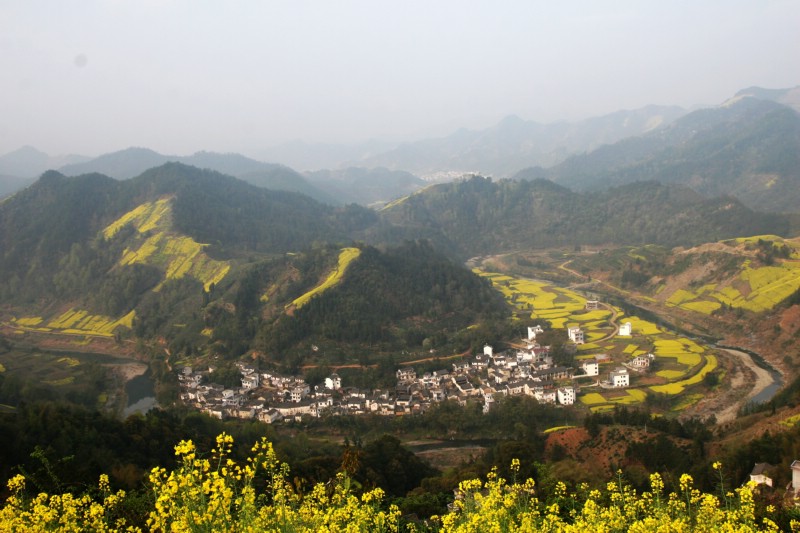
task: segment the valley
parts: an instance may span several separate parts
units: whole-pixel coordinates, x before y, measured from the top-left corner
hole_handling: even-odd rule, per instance
[[[359,494],[381,486],[408,520],[446,513],[464,479],[526,476],[535,481],[543,501],[555,502],[566,489],[586,492],[616,476],[618,484],[643,492],[656,474],[678,490],[686,473],[704,490],[713,490],[720,459],[732,480],[746,479],[754,463],[774,463],[776,484],[785,486],[800,445],[800,217],[792,211],[795,110],[750,94],[715,109],[687,113],[654,108],[597,122],[608,127],[637,116],[638,136],[621,140],[611,131],[607,143],[583,155],[561,153],[550,168],[521,169],[512,180],[469,173],[451,180],[423,180],[403,170],[353,168],[302,173],[235,154],[200,153],[177,158],[135,148],[43,173],[38,180],[0,202],[0,474],[10,479],[15,465],[47,490],[64,490],[50,473],[63,467],[77,487],[87,487],[103,472],[114,485],[138,492],[155,465],[182,468],[164,442],[178,442],[178,458],[194,449],[228,450],[229,435],[249,447],[265,437],[297,473],[292,491],[345,475]],[[793,508],[773,492],[758,495],[760,517],[774,501],[785,523]],[[734,146],[750,155],[739,173],[726,167]],[[499,129],[526,135],[537,128],[508,119]],[[765,128],[783,133],[781,140],[753,133]],[[439,165],[433,152],[446,143],[429,143],[432,169]],[[722,173],[731,178],[729,185],[708,185]]]

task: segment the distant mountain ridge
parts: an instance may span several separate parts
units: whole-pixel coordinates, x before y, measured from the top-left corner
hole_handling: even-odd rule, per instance
[[[41,174],[47,170],[58,168],[66,165],[82,163],[90,159],[89,157],[77,155],[51,156],[30,146],[25,146],[7,154],[0,156],[0,175],[8,176],[18,178],[38,178]]]
[[[715,108],[698,110],[682,117],[667,127],[641,136],[622,140],[584,155],[574,156],[551,168],[530,168],[518,173],[514,178],[523,179],[545,178],[573,188],[597,191],[608,187],[649,180],[685,185],[707,196],[733,195],[752,208],[764,211],[798,212],[800,204],[800,113],[771,99],[764,99],[742,94]]]
[[[330,192],[339,198],[347,198],[351,201],[364,205],[372,205],[378,203],[386,203],[394,199],[405,196],[427,185],[424,180],[408,172],[397,170],[392,171],[381,167],[368,169],[359,167],[350,167],[342,170],[324,170],[305,173],[306,179],[319,188]]]
[[[445,171],[462,171],[502,177],[508,177],[528,166],[549,166],[559,163],[574,153],[582,153],[627,137],[638,135],[664,126],[686,113],[682,108],[671,106],[653,106],[631,111],[621,111],[573,123],[561,122],[546,124],[523,120],[515,115],[507,117],[491,128],[474,131],[462,129],[447,137],[402,144],[393,150],[359,161],[359,165],[385,167],[391,169],[400,169],[422,175]]]
[[[119,179],[129,179],[166,162],[173,161],[200,168],[205,168],[242,179],[254,185],[268,189],[298,192],[330,205],[341,205],[354,202],[364,205],[378,201],[386,202],[409,193],[426,183],[407,172],[392,172],[382,169],[349,168],[338,171],[322,171],[303,175],[284,165],[261,162],[236,153],[223,154],[202,151],[189,156],[167,156],[145,148],[130,148],[125,150],[104,155],[84,163],[63,167],[60,171],[67,175],[78,175],[96,172]]]

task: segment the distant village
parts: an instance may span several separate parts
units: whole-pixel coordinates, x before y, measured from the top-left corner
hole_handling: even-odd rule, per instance
[[[395,388],[366,390],[347,386],[336,372],[325,378],[324,383],[313,388],[300,377],[261,371],[242,363],[236,363],[241,373],[241,387],[232,390],[207,381],[212,369],[198,370],[186,366],[179,371],[180,397],[183,402],[217,418],[256,419],[266,423],[329,415],[367,415],[403,416],[422,413],[436,402],[454,400],[464,405],[469,401],[482,401],[484,414],[489,412],[499,396],[529,395],[542,403],[573,405],[580,391],[580,384],[605,388],[622,388],[630,386],[630,372],[643,372],[649,369],[654,354],[637,356],[600,377],[600,364],[611,362],[606,355],[596,355],[581,361],[578,367],[554,366],[550,346],[541,346],[535,339],[545,331],[538,325],[529,328],[522,348],[495,353],[491,346],[485,345],[482,352],[469,359],[453,363],[451,367],[418,375],[412,367],[402,367],[396,371],[397,380]],[[584,332],[578,327],[566,328],[571,350],[584,343]],[[619,335],[631,335],[631,324],[627,323],[620,327]],[[598,302],[589,300],[586,309],[596,308]]]

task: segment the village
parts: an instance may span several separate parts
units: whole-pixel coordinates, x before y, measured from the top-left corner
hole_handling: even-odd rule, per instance
[[[613,366],[607,355],[599,354],[581,360],[577,366],[559,366],[554,364],[550,346],[540,346],[536,336],[545,332],[539,325],[529,327],[521,348],[495,353],[491,345],[484,346],[483,352],[439,370],[418,375],[412,366],[404,366],[396,371],[397,382],[395,388],[367,390],[345,386],[339,374],[331,373],[322,383],[313,388],[301,377],[261,371],[242,363],[237,363],[241,376],[241,388],[225,389],[222,385],[207,382],[211,369],[199,371],[187,366],[179,371],[180,397],[184,403],[217,418],[256,419],[266,423],[332,415],[373,415],[396,416],[419,414],[425,411],[434,403],[451,400],[463,405],[470,401],[483,403],[483,413],[488,413],[499,397],[523,395],[535,398],[538,402],[568,406],[574,404],[582,387],[629,388],[631,372],[646,372],[656,356],[649,353],[635,357],[618,366]],[[584,334],[580,327],[571,327],[567,329],[568,348],[575,349],[584,342]],[[631,335],[631,324],[620,325],[619,335]],[[601,364],[614,367],[602,379],[600,373]],[[587,307],[597,303],[589,301]]]

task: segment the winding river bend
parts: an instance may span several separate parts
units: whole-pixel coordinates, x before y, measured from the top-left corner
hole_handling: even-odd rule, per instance
[[[783,378],[779,371],[768,363],[757,353],[739,347],[735,347],[720,345],[715,346],[725,351],[734,356],[739,358],[756,376],[756,382],[754,387],[747,397],[747,401],[754,403],[762,403],[770,401],[784,385]]]

